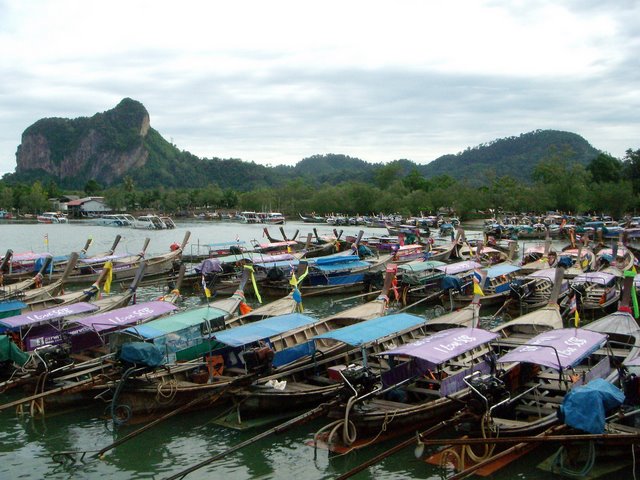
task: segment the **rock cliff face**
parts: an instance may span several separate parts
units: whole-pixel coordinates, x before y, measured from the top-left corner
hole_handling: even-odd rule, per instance
[[[32,170],[41,170],[60,179],[72,178],[82,176],[85,180],[94,179],[105,185],[110,184],[126,175],[131,169],[144,167],[149,155],[144,141],[150,127],[149,114],[142,104],[130,99],[124,99],[115,108],[88,118],[84,117],[75,119],[47,118],[40,120],[25,130],[16,154],[17,167],[15,172],[22,173]]]

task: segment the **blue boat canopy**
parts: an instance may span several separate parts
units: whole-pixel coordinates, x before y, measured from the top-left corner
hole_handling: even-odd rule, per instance
[[[487,269],[487,278],[493,278],[498,277],[502,275],[506,275],[513,272],[520,270],[520,267],[512,265],[498,265]]]
[[[218,342],[234,347],[246,345],[275,336],[280,335],[291,330],[309,325],[317,322],[317,319],[298,313],[293,313],[269,318],[237,327],[221,332],[216,333],[214,337]]]
[[[10,312],[14,311],[21,310],[27,307],[27,305],[20,301],[14,300],[12,301],[0,302],[0,313]]]
[[[409,314],[402,313],[391,315],[383,316],[348,326],[313,337],[312,340],[325,338],[332,339],[354,346],[358,346],[384,338],[391,334],[419,325],[426,322],[424,318]]]

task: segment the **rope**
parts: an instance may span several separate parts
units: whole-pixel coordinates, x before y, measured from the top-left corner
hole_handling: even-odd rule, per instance
[[[178,385],[177,380],[173,379],[167,382],[163,378],[163,381],[157,385],[157,389],[156,400],[159,404],[164,405],[169,404],[175,397],[177,393],[178,389]],[[168,393],[164,393],[164,386],[169,386]]]
[[[596,453],[594,441],[590,441],[589,444],[588,457],[583,467],[579,470],[575,470],[565,465],[567,458],[567,451],[565,446],[561,446],[553,457],[552,462],[553,472],[557,471],[563,475],[578,478],[583,478],[587,476],[594,466],[596,458]]]
[[[127,379],[136,369],[136,367],[131,367],[125,371],[117,385],[110,406],[110,412],[113,423],[117,426],[125,424],[131,417],[132,412],[130,406],[126,405],[118,405],[117,402],[119,396],[125,384]],[[119,410],[120,415],[116,414]]]

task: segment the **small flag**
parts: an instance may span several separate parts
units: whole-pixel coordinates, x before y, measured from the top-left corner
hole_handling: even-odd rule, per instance
[[[482,279],[482,275],[479,272],[475,271],[473,275],[473,294],[475,295],[484,296],[484,293],[481,287],[480,283]]]
[[[244,302],[241,302],[239,307],[241,315],[245,315],[249,313],[253,310],[249,305]]]
[[[575,327],[578,328],[580,323],[580,319],[579,314],[577,309],[576,308],[574,315],[574,319]]]
[[[206,280],[205,282],[205,277],[203,274],[201,277],[201,283],[206,297],[208,300],[211,296],[211,292],[207,285]]]
[[[571,298],[569,305],[569,314],[573,314],[577,309],[577,304],[576,297],[574,294]]]
[[[113,275],[113,268],[112,263],[113,262],[109,261],[104,264],[103,268],[107,271],[107,274],[104,285],[104,289],[103,289],[105,293],[110,293],[110,289],[112,281]]]

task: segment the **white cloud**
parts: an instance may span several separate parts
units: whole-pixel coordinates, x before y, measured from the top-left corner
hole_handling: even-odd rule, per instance
[[[405,158],[423,162],[480,143],[541,128],[555,128],[579,133],[596,147],[621,157],[628,148],[636,149],[640,100],[638,76],[640,37],[630,19],[639,17],[640,7],[628,0],[611,5],[585,1],[483,2],[364,1],[308,3],[294,1],[182,2],[117,0],[105,3],[71,0],[21,2],[0,0],[0,165],[0,171],[13,171],[21,132],[39,118],[88,116],[114,107],[125,96],[141,101],[150,112],[152,126],[182,149],[204,157],[240,158],[266,164],[293,163],[314,153],[342,153],[374,162]]]

